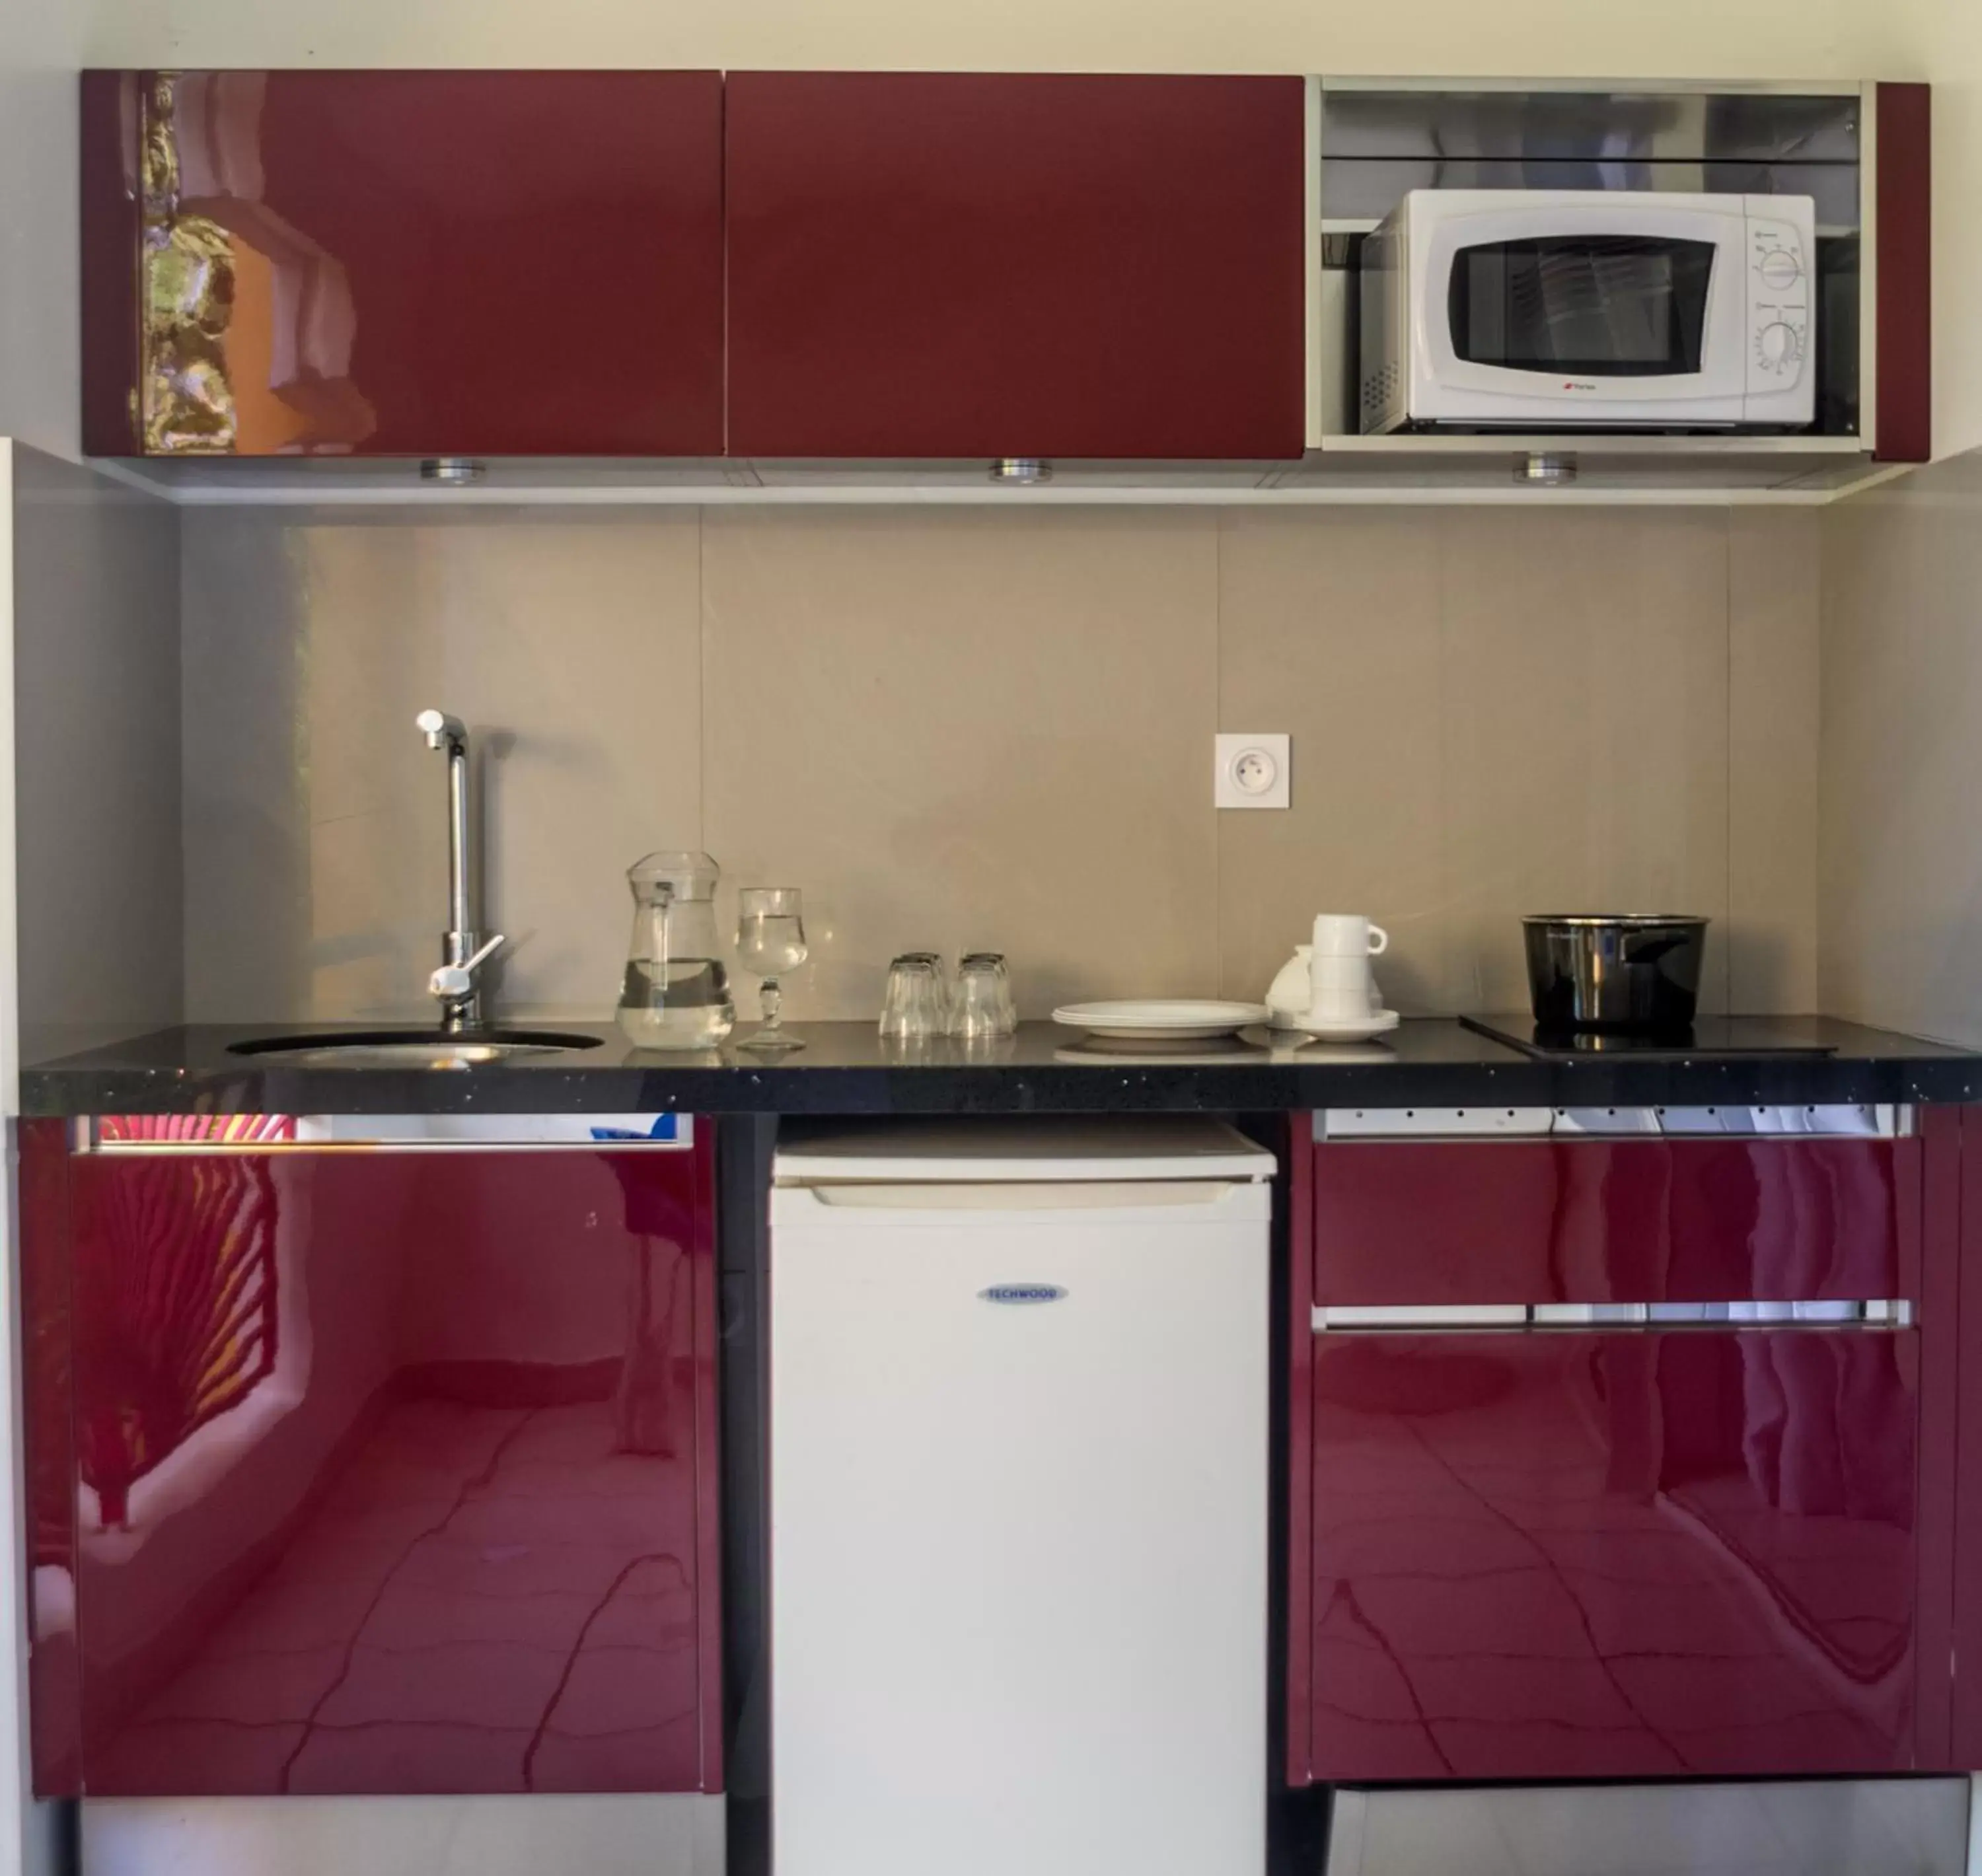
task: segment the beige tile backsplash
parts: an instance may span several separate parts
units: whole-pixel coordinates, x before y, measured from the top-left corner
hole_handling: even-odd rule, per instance
[[[704,835],[732,882],[796,883],[806,890],[816,926],[816,963],[792,984],[791,1015],[853,1015],[877,1011],[889,959],[903,948],[1003,951],[1031,1008],[1143,986],[1152,995],[1206,994],[1219,976],[1218,823],[1209,797],[1217,693],[1217,527],[1211,512],[1126,509],[1026,515],[959,508],[930,515],[893,510],[714,511],[704,522]]]
[[[1520,911],[1594,907],[1702,911],[1715,918],[1709,1008],[1808,1008],[1815,985],[1817,571],[1814,521],[1793,512],[1680,509],[841,508],[502,513],[449,519],[189,510],[184,542],[189,1011],[205,1021],[417,1014],[444,909],[442,778],[411,720],[429,702],[456,711],[484,731],[489,923],[516,941],[499,992],[510,1007],[577,1015],[610,1008],[626,935],[626,865],[655,846],[703,845],[738,883],[797,883],[806,890],[816,958],[789,986],[792,1016],[871,1016],[888,957],[902,948],[1005,950],[1029,1015],[1076,995],[1256,994],[1320,909],[1366,910],[1393,934],[1382,979],[1393,1003],[1414,1013],[1520,1003]],[[1219,728],[1293,733],[1294,807],[1286,813],[1214,811],[1210,740]]]
[[[221,510],[188,520],[185,598],[189,1008],[209,1019],[404,1015],[429,1010],[423,990],[446,919],[445,771],[413,725],[421,708],[445,707],[481,730],[487,922],[512,940],[498,995],[518,1007],[609,1010],[617,990],[630,911],[622,871],[641,852],[701,838],[699,530],[692,511],[579,521],[508,518],[500,525],[285,519]]]
[[[1736,510],[1732,518],[1730,598],[1730,655],[1729,848],[1730,920],[1738,941],[1730,953],[1732,1003],[1737,1009],[1822,1009],[1810,913],[1819,897],[1820,709],[1823,511],[1804,508]]]

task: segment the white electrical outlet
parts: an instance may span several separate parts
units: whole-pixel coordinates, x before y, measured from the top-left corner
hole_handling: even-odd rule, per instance
[[[1215,736],[1214,801],[1216,808],[1241,809],[1288,808],[1290,805],[1290,735],[1283,733],[1220,733]]]

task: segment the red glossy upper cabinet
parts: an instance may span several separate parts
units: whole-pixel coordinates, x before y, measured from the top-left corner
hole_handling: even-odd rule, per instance
[[[756,72],[728,77],[726,119],[730,453],[775,458],[1284,458],[1300,456],[1304,441],[1304,82],[1276,78]]]
[[[85,72],[82,87],[85,448],[103,455],[714,455],[722,450],[722,78],[713,72]]]

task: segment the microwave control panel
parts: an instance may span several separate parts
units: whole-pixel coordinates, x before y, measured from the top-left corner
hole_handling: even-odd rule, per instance
[[[1749,336],[1747,385],[1750,419],[1766,419],[1771,413],[1766,401],[1787,392],[1793,397],[1803,381],[1811,352],[1811,313],[1813,226],[1782,213],[1789,205],[1780,198],[1753,197],[1748,202],[1747,273]]]

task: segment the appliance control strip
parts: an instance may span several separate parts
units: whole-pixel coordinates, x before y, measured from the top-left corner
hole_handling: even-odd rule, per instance
[[[1559,1108],[1488,1105],[1461,1107],[1336,1108],[1316,1111],[1313,1124],[1316,1140],[1473,1140],[1483,1138],[1906,1138],[1914,1133],[1914,1109],[1910,1105],[1838,1104],[1760,1106],[1743,1105]]]
[[[1634,1303],[1560,1303],[1431,1305],[1316,1305],[1312,1312],[1314,1332],[1475,1333],[1483,1331],[1740,1329],[1773,1328],[1889,1331],[1912,1327],[1917,1314],[1910,1300],[1890,1299]]]

